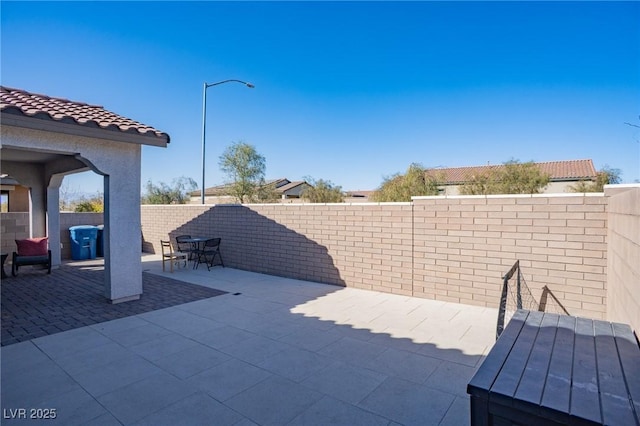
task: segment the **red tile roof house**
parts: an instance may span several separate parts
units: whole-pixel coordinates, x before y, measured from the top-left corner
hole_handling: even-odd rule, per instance
[[[65,175],[91,170],[104,177],[104,217],[105,297],[114,303],[138,299],[142,293],[140,189],[141,177],[141,145],[167,147],[170,140],[169,135],[149,126],[111,112],[99,106],[36,94],[21,90],[0,86],[1,147],[0,152],[2,174],[9,176],[19,183],[16,187],[28,188],[29,224],[28,237],[48,237],[54,267],[61,264],[59,189]],[[8,235],[2,235],[2,239],[13,241]],[[9,206],[13,194],[8,192]]]
[[[542,162],[536,163],[544,174],[550,174],[550,182],[540,193],[564,193],[571,192],[570,187],[581,181],[593,181],[597,178],[597,173],[591,159],[586,159],[582,160],[570,160],[564,161]],[[459,187],[463,184],[470,181],[471,177],[483,174],[490,170],[505,167],[502,165],[488,165],[484,166],[477,166],[433,169],[429,169],[427,173],[436,176],[444,181],[439,188],[442,195],[459,195]]]
[[[301,198],[303,190],[312,186],[304,181],[291,181],[285,178],[266,180],[265,187],[273,187],[275,191],[280,197],[280,202],[285,203],[293,202]],[[205,204],[233,204],[237,203],[237,199],[233,196],[229,195],[231,184],[224,184],[205,189]],[[190,204],[201,204],[201,194],[199,190],[190,193]]]

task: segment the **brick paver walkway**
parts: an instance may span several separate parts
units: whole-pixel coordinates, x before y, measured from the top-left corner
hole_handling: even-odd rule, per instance
[[[143,272],[143,294],[140,300],[113,305],[109,303],[104,295],[104,267],[89,263],[87,267],[64,265],[49,275],[41,271],[20,270],[17,277],[9,277],[2,280],[1,293],[1,345],[4,346],[35,338],[102,322],[134,315],[225,294],[226,292]]]

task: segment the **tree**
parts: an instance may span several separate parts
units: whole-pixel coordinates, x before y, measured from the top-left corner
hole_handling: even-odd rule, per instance
[[[341,186],[336,186],[330,181],[321,179],[315,180],[309,177],[304,178],[310,186],[302,192],[301,196],[312,203],[339,203],[344,202],[344,195]]]
[[[404,175],[398,174],[385,178],[382,184],[372,195],[372,199],[379,202],[410,201],[412,196],[438,195],[438,176],[427,172],[420,164],[412,163],[409,167]]]
[[[102,193],[98,192],[95,196],[89,197],[91,198],[82,197],[76,203],[73,210],[75,212],[104,212],[104,198]]]
[[[493,194],[495,190],[492,185],[495,181],[495,172],[492,172],[493,168],[485,171],[477,173],[471,176],[467,176],[464,184],[460,186],[459,191],[460,195],[480,195]]]
[[[281,197],[279,193],[276,190],[275,183],[268,184],[262,179],[256,189],[255,194],[251,197],[250,201],[255,201],[261,203],[273,203],[278,202]]]
[[[476,175],[467,177],[468,181],[460,187],[460,193],[464,195],[510,194],[535,194],[540,193],[549,182],[550,175],[543,173],[537,164],[533,162],[520,163],[518,160],[511,160],[498,167],[490,168]]]
[[[595,181],[581,181],[571,186],[569,191],[581,193],[590,192],[604,192],[604,186],[608,184],[617,184],[621,182],[621,173],[620,169],[612,168],[605,164],[597,173]]]
[[[78,188],[71,188],[66,180],[63,180],[62,184],[59,189],[59,211],[74,211],[79,199],[80,199],[79,192]]]
[[[232,143],[223,153],[220,157],[219,162],[221,169],[227,176],[230,186],[230,195],[234,196],[241,203],[251,200],[264,182],[265,167],[265,158],[256,151],[255,147],[242,141]]]
[[[161,182],[157,185],[150,180],[146,183],[146,192],[142,197],[142,204],[184,204],[188,201],[189,197],[188,193],[196,189],[197,185],[194,180],[183,176],[172,181],[171,185]]]

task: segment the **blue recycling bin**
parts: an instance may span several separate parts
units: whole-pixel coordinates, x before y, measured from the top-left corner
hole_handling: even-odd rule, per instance
[[[100,225],[96,226],[97,230],[96,253],[97,257],[104,257],[104,225]]]
[[[70,234],[72,259],[75,260],[96,259],[96,246],[98,230],[97,226],[87,225],[82,225],[78,226],[69,227]]]

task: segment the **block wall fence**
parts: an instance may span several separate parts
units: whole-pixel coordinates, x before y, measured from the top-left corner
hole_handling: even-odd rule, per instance
[[[230,267],[288,277],[391,293],[491,307],[497,307],[502,276],[519,258],[525,279],[538,301],[543,286],[547,286],[571,314],[628,323],[636,330],[640,330],[640,185],[607,186],[604,194],[566,194],[522,196],[416,197],[412,203],[298,204],[248,205],[145,205],[141,207],[143,250],[152,253],[159,252],[159,240],[183,234],[221,237],[225,264]],[[2,253],[15,251],[14,240],[29,237],[29,213],[0,213]],[[61,217],[62,258],[70,258],[69,227],[75,225],[96,225],[104,223],[102,213],[63,213]]]
[[[11,253],[16,250],[15,240],[24,239],[29,238],[29,212],[5,213],[0,214],[1,222],[1,240],[0,245],[3,253]],[[71,259],[71,246],[69,228],[76,225],[99,225],[104,224],[103,213],[90,213],[60,212],[60,241],[62,245],[61,254],[62,259]]]
[[[411,203],[226,205],[142,205],[143,247],[145,251],[158,253],[160,240],[184,234],[222,238],[221,252],[227,266],[251,271],[390,293],[497,308],[501,289],[502,277],[518,258],[526,281],[538,301],[545,284],[572,315],[605,319],[607,306],[608,197],[601,194],[558,194],[494,196],[416,197]]]
[[[627,323],[640,335],[640,186],[632,189],[612,195],[609,200],[608,249],[607,298],[607,319],[613,321]]]

